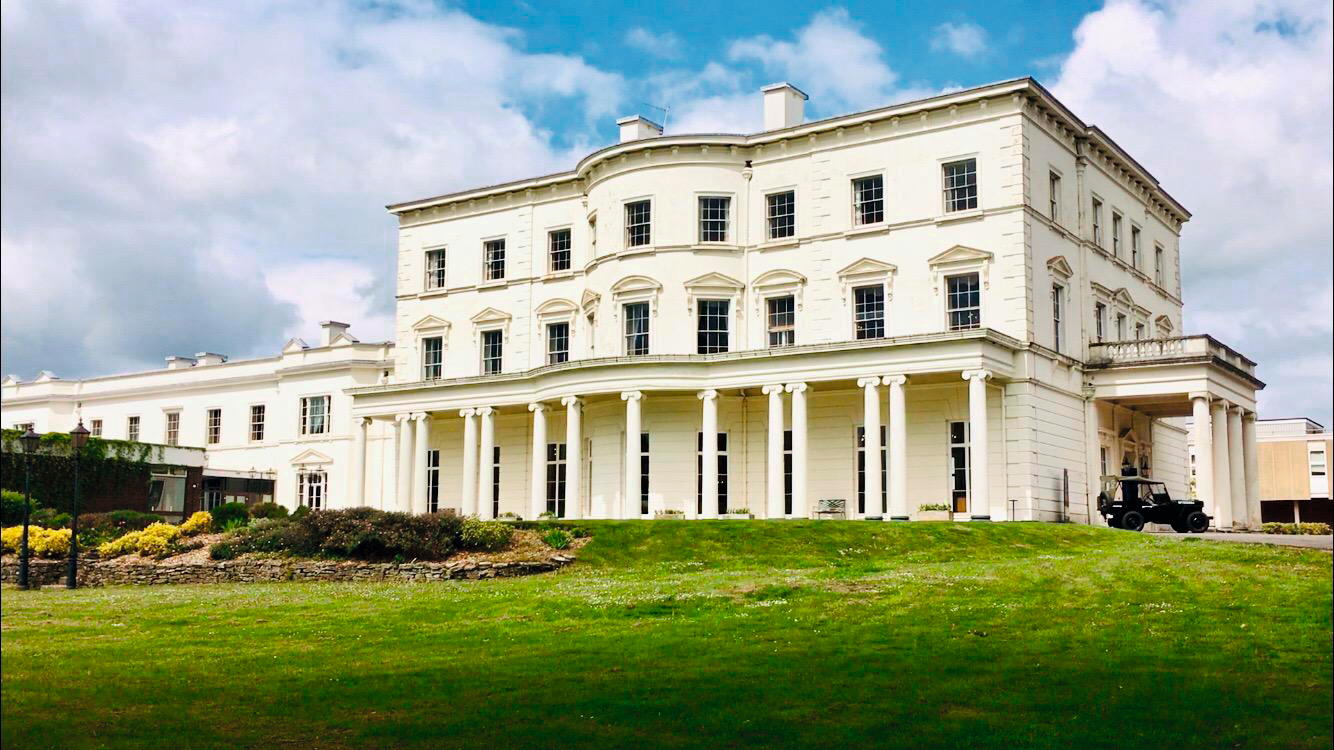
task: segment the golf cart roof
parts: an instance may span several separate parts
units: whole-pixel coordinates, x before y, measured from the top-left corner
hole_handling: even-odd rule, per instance
[[[1102,478],[1103,483],[1110,482],[1124,483],[1128,482],[1143,484],[1164,484],[1164,480],[1135,476],[1104,475]]]

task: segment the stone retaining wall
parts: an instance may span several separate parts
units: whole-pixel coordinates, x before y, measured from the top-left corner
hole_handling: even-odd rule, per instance
[[[79,561],[79,582],[81,586],[183,584],[286,581],[293,580],[318,581],[430,581],[513,577],[557,570],[573,562],[574,556],[557,554],[543,560],[511,562],[491,562],[463,559],[445,562],[380,563],[349,561],[259,559],[190,563],[121,562],[113,561]],[[65,585],[67,562],[63,560],[31,560],[29,574],[31,584],[44,586]],[[0,563],[0,583],[17,584],[18,562],[15,556],[6,556]]]

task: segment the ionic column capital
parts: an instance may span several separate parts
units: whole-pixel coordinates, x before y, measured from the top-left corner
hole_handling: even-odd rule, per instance
[[[356,426],[360,429],[364,429],[370,426],[374,419],[370,417],[358,417],[355,421]]]
[[[781,395],[784,391],[784,386],[780,384],[763,385],[762,394],[771,396],[776,395]]]
[[[865,388],[878,387],[881,382],[880,378],[877,375],[872,377],[862,377],[857,380],[857,386],[861,388]]]
[[[421,422],[423,422],[429,419],[429,414],[425,412],[416,412],[411,415],[411,419]]]
[[[477,415],[484,417],[492,416],[494,413],[494,408],[487,406],[485,407],[480,407],[476,409]]]
[[[546,412],[549,407],[541,402],[528,403],[528,409],[530,412],[537,413]]]
[[[638,401],[643,399],[644,395],[642,391],[636,391],[625,391],[620,394],[620,398],[625,401]]]
[[[411,419],[411,413],[400,413],[394,415],[395,422],[405,423]]]
[[[990,370],[984,369],[977,369],[973,370],[966,370],[962,372],[962,378],[969,381],[976,380],[980,380],[984,381],[991,378],[993,374]]]
[[[577,396],[566,396],[561,399],[562,405],[568,408],[579,408],[582,404],[582,400]]]
[[[809,390],[809,386],[805,383],[789,383],[785,388],[788,393],[804,393]]]
[[[1210,405],[1212,410],[1218,410],[1226,412],[1230,407],[1229,402],[1223,399],[1214,399]]]
[[[1258,418],[1257,412],[1251,411],[1245,411],[1242,415],[1243,421],[1250,422],[1256,422]]]
[[[1229,409],[1229,411],[1237,413],[1241,415],[1246,415],[1247,411],[1242,405],[1236,404],[1232,404]]]
[[[478,411],[474,408],[464,408],[459,411],[459,416],[466,418],[475,416]]]
[[[1212,401],[1212,396],[1207,392],[1192,392],[1188,394],[1191,400],[1203,400],[1207,402]]]
[[[901,374],[897,374],[893,375],[887,375],[882,377],[882,381],[885,385],[892,386],[904,386],[908,381],[908,376]]]
[[[716,399],[718,396],[718,391],[710,389],[701,391],[697,395],[697,397],[702,400],[707,400]]]

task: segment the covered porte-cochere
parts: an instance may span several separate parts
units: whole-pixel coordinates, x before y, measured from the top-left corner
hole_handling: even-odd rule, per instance
[[[1256,393],[1265,387],[1255,376],[1255,363],[1208,335],[1092,344],[1088,368],[1090,460],[1105,462],[1100,473],[1116,473],[1116,466],[1107,471],[1105,445],[1098,444],[1098,431],[1107,432],[1105,412],[1100,406],[1129,410],[1150,419],[1187,419],[1194,454],[1188,458],[1186,478],[1190,491],[1204,502],[1204,509],[1219,529],[1258,529],[1260,525],[1259,473],[1256,440]]]
[[[347,497],[334,503],[423,513],[448,509],[480,517],[650,518],[657,517],[713,518],[740,513],[762,518],[806,518],[827,514],[852,518],[913,519],[922,505],[948,505],[956,518],[1004,520],[1023,510],[1007,500],[1023,482],[1030,459],[1012,454],[1006,438],[1010,425],[1011,383],[1024,390],[1025,346],[1001,333],[983,330],[708,355],[653,355],[580,360],[504,375],[378,385],[352,389],[355,424]]]

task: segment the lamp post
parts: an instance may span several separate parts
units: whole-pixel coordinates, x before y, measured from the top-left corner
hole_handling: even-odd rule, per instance
[[[19,572],[19,587],[25,590],[29,588],[29,528],[31,503],[30,480],[30,466],[31,456],[37,449],[40,437],[30,425],[19,439],[24,455],[24,467],[25,473],[24,490],[25,500],[21,542]]]
[[[77,587],[77,570],[78,544],[77,540],[79,504],[79,473],[81,452],[89,437],[89,432],[83,425],[81,419],[70,433],[74,462],[74,487],[72,507],[71,527],[67,580],[67,589],[73,589]]]

